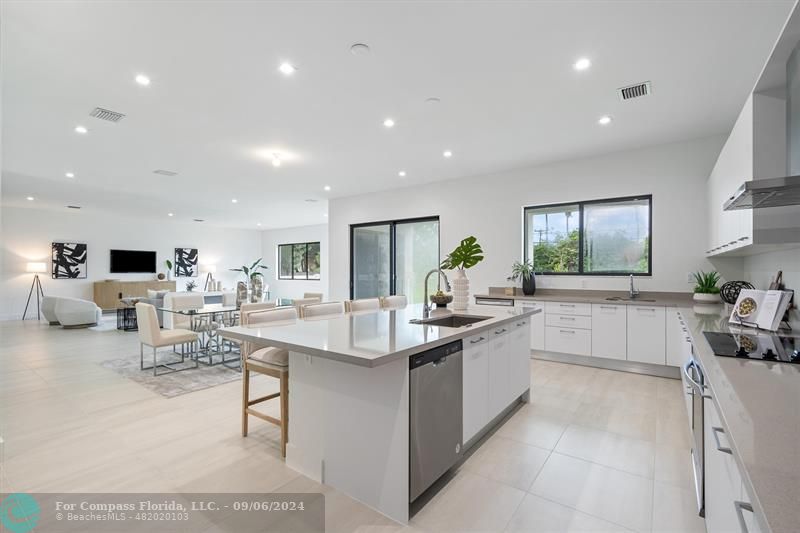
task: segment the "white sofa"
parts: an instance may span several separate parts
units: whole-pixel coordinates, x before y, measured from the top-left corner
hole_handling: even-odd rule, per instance
[[[102,311],[94,302],[77,298],[59,297],[44,297],[42,305],[42,310],[45,317],[51,325],[56,324],[60,324],[66,328],[86,327],[95,326],[102,319]]]

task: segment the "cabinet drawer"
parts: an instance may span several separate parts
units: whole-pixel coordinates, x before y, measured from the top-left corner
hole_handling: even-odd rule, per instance
[[[563,327],[579,329],[592,329],[592,321],[591,317],[585,316],[565,315],[548,313],[546,316],[546,325],[554,327]]]
[[[490,336],[490,332],[484,332],[468,337],[463,340],[463,347],[465,351],[469,346],[474,346],[488,342]]]
[[[574,315],[591,316],[591,304],[587,303],[577,303],[555,302],[546,302],[545,307],[546,313],[550,313],[568,315]]]
[[[588,356],[591,354],[591,330],[563,327],[557,327],[549,326],[546,328],[545,343],[545,350],[549,351]]]

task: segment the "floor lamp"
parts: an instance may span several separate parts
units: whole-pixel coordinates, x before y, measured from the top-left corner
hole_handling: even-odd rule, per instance
[[[40,297],[43,297],[44,295],[39,276],[40,273],[47,273],[47,268],[45,262],[29,262],[26,266],[26,271],[30,273],[34,273],[34,276],[23,315],[23,320],[25,320],[34,290],[36,294],[37,319],[41,320],[40,307]]]
[[[204,265],[204,269],[207,273],[207,277],[205,283],[204,292],[208,292],[209,283],[213,284],[214,278],[213,280],[213,275],[216,271],[216,265]],[[212,290],[214,290],[213,285],[212,286]]]

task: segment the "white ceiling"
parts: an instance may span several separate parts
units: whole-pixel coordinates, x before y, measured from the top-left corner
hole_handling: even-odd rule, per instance
[[[65,204],[83,205],[84,211],[127,212],[173,220],[204,218],[208,224],[252,228],[285,227],[326,222],[327,198],[355,194],[720,133],[729,129],[771,50],[794,1],[451,2],[2,2],[3,204],[64,210]],[[642,100],[622,103],[614,91],[619,86],[651,80],[654,94]],[[87,116],[96,105],[127,114],[122,122],[112,125]],[[277,169],[256,154],[259,150],[289,152],[296,157]],[[572,62],[585,55],[594,63],[587,72],[574,72]],[[348,50],[356,41],[369,44],[372,54],[357,57]],[[292,77],[284,77],[276,68],[285,59],[299,67]],[[153,84],[143,88],[132,81],[137,73],[147,73]],[[605,113],[615,117],[611,126],[601,128],[595,121]],[[152,174],[155,168],[178,171],[176,178]],[[87,125],[89,135],[74,134],[75,124]],[[390,115],[397,123],[391,130],[381,124]],[[441,97],[441,104],[425,104],[427,97]],[[451,160],[441,157],[445,148],[454,151]]]

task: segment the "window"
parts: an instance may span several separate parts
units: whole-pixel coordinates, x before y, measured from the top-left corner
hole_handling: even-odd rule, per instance
[[[652,249],[651,226],[652,196],[643,196],[525,208],[525,260],[533,260],[535,272],[546,274],[623,275],[652,275],[651,253]]]
[[[284,244],[278,246],[278,260],[279,268],[278,279],[289,280],[293,279],[312,280],[320,280],[320,242],[311,242],[305,243]]]

